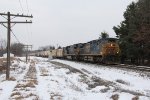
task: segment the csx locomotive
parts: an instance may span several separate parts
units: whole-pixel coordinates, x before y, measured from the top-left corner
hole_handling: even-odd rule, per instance
[[[101,63],[113,63],[117,61],[120,51],[118,43],[116,38],[104,38],[95,40],[85,43],[80,43],[76,44],[61,48],[62,49],[57,49],[46,51],[42,51],[34,53],[36,54],[30,54],[33,55],[45,57],[52,56],[54,58],[68,59],[82,61],[89,61]]]
[[[56,49],[51,51],[50,54],[51,54],[53,58],[59,58],[75,60],[82,61],[90,61],[94,62],[105,63],[116,62],[118,58],[120,50],[119,47],[118,43],[116,38],[104,38],[95,40],[85,43],[80,43],[72,45],[65,47],[64,47],[61,49]]]

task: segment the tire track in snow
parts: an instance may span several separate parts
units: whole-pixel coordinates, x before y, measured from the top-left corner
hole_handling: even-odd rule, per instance
[[[50,100],[50,95],[48,91],[49,91],[48,86],[47,77],[45,76],[48,76],[48,70],[44,67],[41,66],[44,64],[39,64],[36,60],[37,65],[36,63],[37,77],[38,84],[37,87],[38,94],[41,100]]]

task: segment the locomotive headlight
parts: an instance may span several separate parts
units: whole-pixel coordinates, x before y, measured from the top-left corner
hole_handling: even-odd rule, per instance
[[[101,55],[104,53],[100,52]]]
[[[113,45],[114,44],[111,44],[111,48]]]

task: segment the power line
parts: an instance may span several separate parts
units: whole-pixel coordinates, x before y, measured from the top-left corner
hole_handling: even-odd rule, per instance
[[[29,14],[29,10],[28,1],[26,0],[27,10]]]
[[[32,21],[23,21],[25,22],[21,21],[22,22],[18,21],[11,21],[11,17],[24,17],[33,18],[32,14],[31,16],[26,15],[12,14],[9,12],[6,13],[8,14],[4,13],[0,13],[1,16],[6,16],[7,17],[7,21],[4,21],[0,22],[0,24],[7,28],[7,60],[6,75],[6,80],[8,80],[10,75],[10,62],[11,64],[10,59],[10,41],[11,33],[10,35],[11,29],[11,23],[21,23],[19,24],[24,23],[32,23]],[[7,26],[3,24],[6,23],[7,23]]]
[[[29,7],[28,0],[24,1],[26,2],[27,13],[29,14],[30,10],[29,12]],[[26,25],[26,32],[29,33],[30,30],[27,24]],[[19,0],[20,5],[22,9],[22,12],[24,12],[24,10],[22,5],[21,0]],[[29,42],[30,42],[28,34],[27,34],[26,40]],[[25,17],[25,19],[26,19],[26,18]],[[30,28],[31,28],[31,27],[30,26]],[[31,33],[31,32],[30,31],[30,33]]]
[[[22,10],[23,13],[24,11],[24,10],[20,0],[19,1],[19,3]]]
[[[26,32],[28,33],[32,33],[31,30],[30,31],[31,27],[32,26],[27,27],[29,26],[26,24]],[[28,0],[26,0],[26,6],[28,14],[29,14],[30,10],[29,12],[29,7]],[[22,10],[23,13],[24,11],[23,7],[21,1],[22,0],[19,0],[20,6]],[[26,40],[29,42],[32,42],[29,40],[32,40],[28,37],[31,37],[27,34]],[[26,18],[25,17],[25,19],[26,19]],[[29,28],[30,27],[30,30]]]
[[[1,32],[0,31],[0,41],[2,38]]]
[[[28,26],[26,23],[26,27],[27,33],[32,33],[31,30],[31,26]],[[28,0],[26,0],[26,5],[28,13],[30,12],[29,9],[29,5]],[[32,37],[28,35],[30,34],[27,34],[27,40],[29,43],[32,42],[30,37]]]
[[[18,43],[21,43],[17,37],[14,33],[12,29],[11,32],[16,39]]]

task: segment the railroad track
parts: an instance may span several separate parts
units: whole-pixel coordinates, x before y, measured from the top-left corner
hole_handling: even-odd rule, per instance
[[[132,65],[122,64],[122,65],[117,63],[111,64],[102,64],[98,63],[88,62],[89,63],[101,65],[113,67],[123,68],[136,70],[141,71],[143,71],[150,72],[150,66],[142,66]]]
[[[130,65],[123,65],[117,64],[119,65],[111,65],[114,67],[124,68],[131,69],[135,70],[144,71],[150,72],[150,67],[146,66],[142,66]]]
[[[88,61],[75,61],[67,59],[64,60],[66,60],[80,63],[87,63],[99,65],[102,65],[110,67],[123,68],[135,70],[142,71],[150,72],[150,67],[146,66],[138,66],[134,65],[120,64],[117,63],[113,64],[108,64],[96,63]]]

